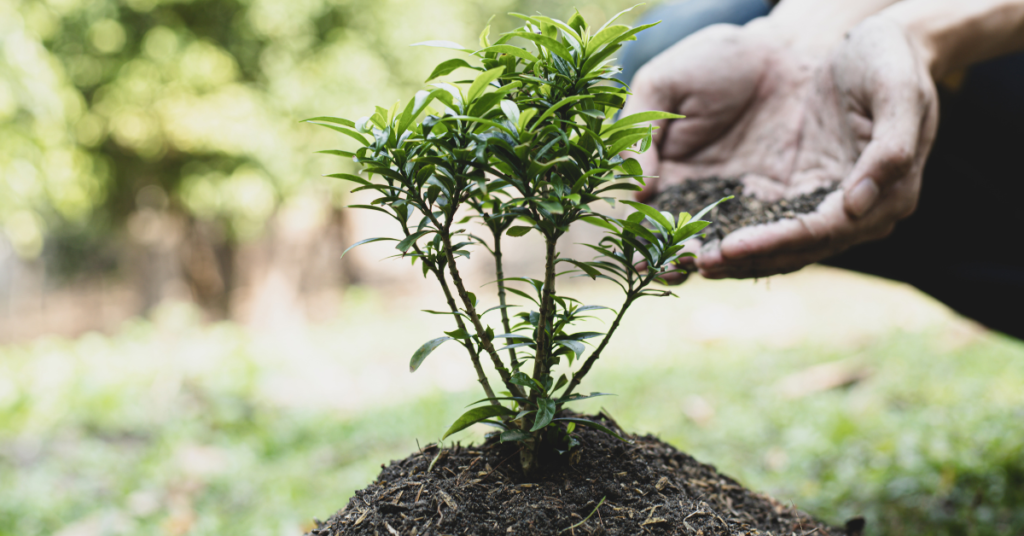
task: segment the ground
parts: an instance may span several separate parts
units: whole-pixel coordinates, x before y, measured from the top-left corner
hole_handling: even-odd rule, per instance
[[[254,333],[234,324],[203,325],[188,308],[167,307],[149,320],[131,321],[113,335],[92,334],[73,340],[48,339],[0,349],[0,536],[91,536],[125,534],[191,534],[298,535],[332,513],[375,478],[381,466],[437,439],[468,402],[479,398],[465,357],[441,347],[414,375],[407,372],[408,355],[422,342],[434,337],[444,319],[417,313],[431,304],[431,296],[386,296],[359,290],[345,296],[346,312],[333,323]],[[817,268],[760,283],[691,281],[679,290],[680,298],[642,302],[584,387],[618,394],[580,404],[580,410],[591,414],[605,407],[623,426],[639,433],[651,433],[744,483],[834,524],[864,514],[874,534],[1020,534],[1024,529],[1024,426],[1024,344],[980,329],[903,286]],[[576,294],[593,303],[610,303],[610,294],[587,288]],[[473,429],[453,438],[464,443],[481,438],[482,430]]]

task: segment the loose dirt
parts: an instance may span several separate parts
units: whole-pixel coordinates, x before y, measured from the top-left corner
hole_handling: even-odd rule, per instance
[[[747,490],[734,480],[649,435],[644,437],[626,436],[608,416],[586,417],[612,428],[632,442],[627,443],[593,429],[578,427],[574,433],[581,444],[571,455],[556,458],[541,470],[540,480],[526,481],[519,470],[517,445],[489,439],[483,445],[440,449],[434,444],[405,459],[391,462],[371,486],[356,492],[346,507],[315,527],[307,536],[505,535],[691,535],[860,536],[864,522],[859,519],[847,523],[847,529],[834,528],[769,497]]]
[[[813,212],[822,201],[835,188],[820,188],[811,193],[790,199],[784,199],[774,203],[766,203],[744,193],[744,185],[737,179],[712,178],[691,180],[669,188],[660,193],[652,204],[660,210],[678,214],[682,212],[694,213],[706,206],[727,196],[735,196],[735,198],[716,207],[706,219],[713,223],[704,230],[708,240],[719,239],[736,230],[743,227],[772,222],[787,218],[794,218],[799,214]]]

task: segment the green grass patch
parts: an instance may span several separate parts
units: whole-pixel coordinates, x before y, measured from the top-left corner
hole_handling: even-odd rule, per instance
[[[139,320],[112,337],[89,335],[73,341],[50,340],[0,349],[0,536],[52,535],[71,525],[94,530],[88,534],[298,534],[312,516],[327,517],[376,476],[381,463],[408,455],[420,443],[434,441],[477,393],[431,391],[411,399],[370,401],[360,410],[284,405],[267,397],[265,387],[277,373],[249,332],[230,324],[203,326],[189,320],[172,327]],[[996,335],[985,335],[955,347],[934,332],[895,333],[867,343],[853,353],[806,345],[783,350],[724,343],[685,346],[678,354],[634,361],[617,349],[584,386],[619,394],[580,403],[578,410],[606,408],[626,429],[654,433],[747,484],[836,523],[855,515],[867,515],[872,534],[996,535],[1024,532],[1024,344]],[[786,378],[819,364],[840,361],[865,377],[852,385],[796,396],[786,388]],[[455,439],[479,438],[482,430],[472,429]]]

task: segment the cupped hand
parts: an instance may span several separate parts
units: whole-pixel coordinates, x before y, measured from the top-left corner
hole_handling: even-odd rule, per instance
[[[934,137],[938,118],[935,89],[923,61],[898,25],[878,16],[863,22],[827,57],[783,44],[767,23],[735,27],[711,27],[668,50],[639,72],[627,113],[651,109],[669,110],[689,116],[666,126],[655,151],[642,155],[645,172],[662,176],[638,196],[649,201],[657,191],[682,181],[711,176],[742,176],[747,192],[767,201],[804,194],[823,186],[841,184],[842,189],[828,196],[816,212],[793,219],[742,229],[704,247],[695,263],[705,277],[759,277],[790,272],[863,242],[886,236],[898,220],[909,215],[916,205],[924,162]]]
[[[800,133],[806,106],[805,95],[810,88],[815,66],[823,60],[823,55],[796,52],[779,39],[779,32],[766,20],[758,19],[743,27],[725,24],[710,26],[681,41],[654,58],[638,71],[631,89],[633,94],[626,103],[623,116],[649,110],[662,110],[685,115],[683,120],[656,122],[653,148],[637,157],[647,175],[656,175],[637,196],[640,201],[651,201],[658,192],[687,180],[714,176],[741,177],[760,196],[777,199],[786,193],[786,181],[792,174],[800,141]]]
[[[719,248],[706,251],[697,264],[706,277],[756,277],[791,272],[841,252],[857,244],[889,236],[897,222],[913,213],[919,196],[923,168],[935,136],[938,122],[938,100],[926,63],[899,25],[882,17],[872,17],[856,27],[817,73],[812,92],[808,95],[810,106],[801,131],[803,140],[790,184],[841,182],[841,190],[830,195],[815,212],[793,219],[739,230],[724,239]]]

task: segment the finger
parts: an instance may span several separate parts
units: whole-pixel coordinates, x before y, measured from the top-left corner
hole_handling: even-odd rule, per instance
[[[874,120],[872,130],[871,139],[858,159],[844,188],[844,209],[854,218],[862,217],[877,204],[879,198],[887,187],[906,176],[912,171],[919,146],[922,125],[928,118],[929,106],[928,99],[916,75],[916,70],[913,65],[905,67],[909,72],[903,71],[901,78],[881,85],[871,95],[870,110]],[[889,73],[897,67],[889,66]]]
[[[826,247],[800,252],[789,253],[772,256],[761,256],[748,258],[732,263],[700,271],[701,275],[709,279],[719,279],[730,278],[735,279],[758,278],[790,273],[794,272],[806,266],[822,260],[834,254],[831,248]]]
[[[716,266],[730,263],[743,258],[769,255],[806,250],[831,240],[836,231],[848,223],[849,219],[842,208],[842,195],[839,191],[828,195],[813,213],[799,215],[796,219],[786,219],[767,224],[740,229],[726,236],[720,246],[720,255],[716,256],[705,255],[698,259],[698,265],[703,270],[709,270]]]

